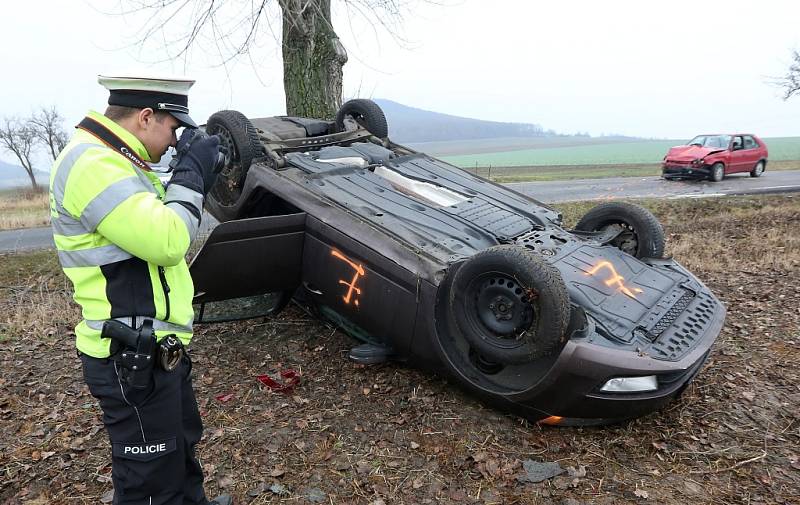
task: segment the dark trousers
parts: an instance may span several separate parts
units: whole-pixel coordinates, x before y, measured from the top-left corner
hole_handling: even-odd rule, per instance
[[[112,478],[114,486],[114,504],[180,505],[209,503],[204,495],[202,470],[195,456],[195,447],[202,435],[202,424],[191,382],[191,362],[187,355],[176,370],[168,373],[154,366],[150,384],[144,389],[133,388],[120,379],[120,364],[112,359],[98,359],[81,354],[85,380],[92,395],[98,399],[103,412],[103,420],[112,445]]]

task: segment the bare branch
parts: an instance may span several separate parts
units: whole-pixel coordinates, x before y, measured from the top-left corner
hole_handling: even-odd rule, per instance
[[[31,158],[32,152],[37,140],[36,134],[33,128],[28,124],[16,118],[11,118],[5,117],[0,128],[0,147],[9,152],[13,153],[27,173],[30,179],[33,189],[37,189],[37,185],[33,172],[33,167]]]
[[[42,143],[49,151],[54,162],[59,153],[66,145],[68,141],[68,136],[63,127],[63,119],[53,105],[49,110],[42,106],[39,111],[34,113],[28,121],[28,124],[38,141]]]
[[[333,115],[341,100],[342,68],[347,60],[347,52],[331,23],[331,5],[336,3],[348,12],[348,21],[361,18],[372,31],[373,39],[377,42],[387,32],[398,44],[408,45],[399,32],[404,13],[411,12],[413,5],[423,3],[438,5],[455,2],[457,0],[120,0],[118,15],[135,15],[142,24],[131,46],[138,46],[141,54],[166,55],[157,61],[187,60],[193,51],[202,51],[217,56],[217,63],[229,73],[229,64],[245,54],[251,62],[259,60],[250,52],[256,47],[259,33],[270,33],[281,50],[284,62],[284,87],[287,103],[287,113]],[[161,51],[156,52],[144,48],[161,43]],[[363,37],[351,25],[351,30],[358,39]],[[253,65],[254,72],[258,75],[258,65]]]
[[[800,52],[794,49],[792,62],[786,75],[784,78],[778,81],[778,85],[784,88],[784,101],[796,94],[800,94]]]

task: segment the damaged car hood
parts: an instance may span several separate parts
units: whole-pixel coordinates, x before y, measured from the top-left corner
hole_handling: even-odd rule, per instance
[[[667,155],[667,160],[682,161],[692,161],[696,159],[701,159],[711,154],[725,151],[727,149],[717,148],[713,148],[697,146],[677,146],[670,149]]]

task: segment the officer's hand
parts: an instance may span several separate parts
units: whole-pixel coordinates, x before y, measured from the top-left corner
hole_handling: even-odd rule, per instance
[[[201,165],[204,184],[204,194],[208,193],[216,180],[218,173],[215,169],[219,155],[221,151],[220,142],[220,137],[217,135],[204,135],[200,138],[195,138],[191,143],[188,150],[187,155],[195,159],[197,163]]]
[[[176,160],[173,167],[174,173],[169,183],[181,185],[199,192],[205,195],[211,188],[216,179],[217,175],[214,171],[220,149],[220,138],[216,135],[209,136],[197,129],[185,129],[177,144]]]
[[[178,140],[176,147],[176,150],[179,154],[186,151],[188,145],[195,136],[199,134],[202,135],[202,133],[199,129],[187,127],[183,129],[181,136]]]

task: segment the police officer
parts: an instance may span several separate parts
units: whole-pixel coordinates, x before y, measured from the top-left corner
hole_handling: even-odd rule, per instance
[[[191,381],[191,362],[185,353],[172,371],[156,364],[158,345],[168,340],[173,347],[188,344],[192,336],[192,281],[184,257],[199,227],[204,197],[215,180],[214,165],[220,152],[219,137],[197,134],[197,124],[188,115],[188,91],[195,81],[183,79],[99,76],[99,82],[111,92],[105,114],[91,112],[78,124],[76,133],[54,162],[50,183],[50,210],[55,243],[62,268],[74,287],[74,298],[81,307],[83,319],[75,329],[76,345],[90,392],[99,400],[112,448],[112,474],[115,504],[231,504],[230,496],[222,495],[209,503],[203,490],[203,472],[196,458],[195,447],[201,437],[202,425]],[[176,146],[179,154],[169,183],[165,187],[147,165],[158,162],[170,146]],[[135,347],[102,335],[103,324],[114,319],[139,338]],[[175,136],[179,127],[186,127],[179,141]]]

